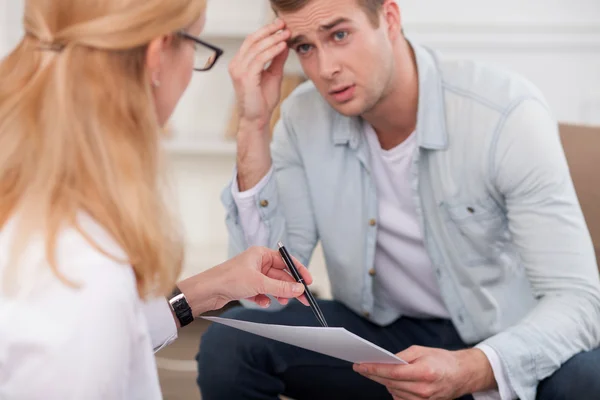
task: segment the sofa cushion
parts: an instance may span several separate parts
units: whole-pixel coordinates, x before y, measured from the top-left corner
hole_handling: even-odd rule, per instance
[[[563,146],[567,159],[576,191],[594,244],[597,260],[600,261],[600,127],[596,127],[565,124],[560,124],[560,133]]]

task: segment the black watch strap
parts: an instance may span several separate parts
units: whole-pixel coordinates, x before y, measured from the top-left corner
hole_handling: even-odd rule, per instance
[[[178,319],[181,327],[183,327],[191,323],[194,319],[192,311],[185,297],[178,287],[175,287],[169,299],[169,303],[174,313]]]

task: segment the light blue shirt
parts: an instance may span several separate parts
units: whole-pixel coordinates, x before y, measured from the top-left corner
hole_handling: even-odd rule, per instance
[[[511,386],[522,400],[535,399],[537,383],[551,374],[574,354],[600,346],[600,283],[592,243],[572,183],[558,133],[558,127],[539,91],[523,78],[476,62],[444,60],[440,55],[411,42],[416,55],[420,89],[417,125],[418,148],[413,158],[412,186],[425,244],[437,277],[441,294],[459,334],[466,343],[483,343],[498,353]],[[345,117],[330,107],[310,83],[304,84],[285,100],[273,138],[272,149],[274,172],[256,198],[262,220],[269,228],[269,246],[274,248],[280,239],[302,263],[307,264],[319,239],[322,245],[334,298],[374,322],[385,326],[401,316],[397,311],[376,305],[377,289],[369,272],[373,265],[377,233],[377,195],[371,175],[368,145],[362,131],[360,118]],[[248,247],[230,187],[225,188],[222,199],[227,211],[231,257]]]

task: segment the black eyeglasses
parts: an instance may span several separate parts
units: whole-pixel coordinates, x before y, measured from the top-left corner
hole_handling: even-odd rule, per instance
[[[194,71],[206,71],[212,68],[223,53],[223,50],[217,47],[205,42],[198,38],[183,31],[179,31],[177,35],[194,42],[195,55],[194,66]]]

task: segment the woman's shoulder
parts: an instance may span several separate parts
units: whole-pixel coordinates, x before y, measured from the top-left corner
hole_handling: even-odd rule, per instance
[[[118,281],[114,282],[136,288],[135,276],[126,254],[123,250],[112,238],[105,229],[88,216],[81,214],[78,220],[80,230],[69,228],[62,232],[57,244],[57,264],[65,265],[65,270],[74,275],[81,275],[85,281],[104,281],[108,279]]]
[[[52,271],[47,256],[45,238],[41,235],[30,236],[17,260],[11,254],[16,234],[14,221],[10,221],[0,232],[0,283],[12,275],[8,272],[14,272],[15,281],[9,285],[16,288],[16,297],[21,299],[50,297],[67,299],[77,298],[79,302],[97,302],[96,307],[116,301],[135,303],[139,301],[134,273],[124,253],[103,228],[88,216],[82,215],[79,221],[79,230],[69,226],[60,231],[55,244],[55,266],[62,280]]]

